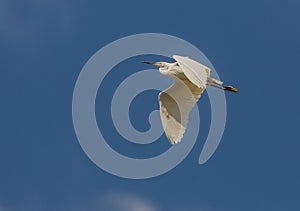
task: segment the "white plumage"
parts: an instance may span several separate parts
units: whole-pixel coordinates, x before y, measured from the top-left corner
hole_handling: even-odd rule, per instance
[[[237,89],[230,86],[224,86],[222,82],[212,78],[210,78],[210,69],[204,65],[186,57],[175,55],[173,57],[176,61],[175,63],[161,62],[145,62],[143,63],[151,64],[159,68],[161,74],[174,78],[174,84],[166,90],[159,93],[160,116],[165,133],[170,143],[173,144],[180,142],[187,126],[189,113],[200,97],[202,93],[206,88],[207,85],[213,86],[227,91],[237,92]]]

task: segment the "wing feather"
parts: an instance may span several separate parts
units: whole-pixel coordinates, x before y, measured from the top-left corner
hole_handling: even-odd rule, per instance
[[[189,113],[197,101],[200,97],[201,93],[203,92],[205,88],[199,88],[189,82],[187,79],[182,81],[178,79],[175,79],[174,83],[171,87],[166,90],[162,91],[159,95],[160,113],[162,124],[166,135],[168,139],[171,144],[179,143],[181,140],[187,126]]]
[[[183,72],[190,81],[198,87],[200,88],[203,87],[205,88],[207,79],[209,77],[210,73],[210,69],[204,65],[197,62],[187,57],[177,56],[179,55],[174,55],[173,57],[177,62],[181,68]]]

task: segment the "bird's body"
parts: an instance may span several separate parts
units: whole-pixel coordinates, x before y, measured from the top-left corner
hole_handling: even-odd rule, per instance
[[[159,72],[163,75],[174,78],[174,84],[166,90],[160,92],[159,97],[160,111],[162,123],[165,132],[170,143],[173,144],[180,142],[187,126],[188,118],[189,113],[195,104],[199,99],[202,93],[206,88],[206,86],[212,86],[229,91],[235,92],[239,91],[231,86],[224,86],[222,82],[216,79],[210,77],[210,69],[207,67],[187,57],[185,57],[174,55],[173,58],[177,61],[173,63],[163,62],[144,62],[159,67]]]

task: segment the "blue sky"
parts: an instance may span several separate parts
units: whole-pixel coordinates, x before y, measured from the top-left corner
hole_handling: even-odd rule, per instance
[[[1,97],[0,184],[0,210],[118,210],[118,206],[131,210],[237,210],[300,210],[300,174],[299,110],[300,104],[298,91],[300,60],[299,2],[294,0],[278,1],[265,0],[243,1],[186,1],[182,2],[140,1],[121,2],[113,1],[102,2],[68,1],[16,1],[0,0],[0,93]],[[73,128],[71,111],[73,88],[83,65],[99,49],[110,42],[128,35],[147,32],[166,33],[186,40],[201,49],[214,65],[222,80],[238,87],[241,92],[237,95],[226,93],[228,112],[227,123],[221,144],[211,159],[203,166],[196,164],[206,136],[209,122],[209,103],[206,93],[198,104],[202,116],[199,139],[192,151],[182,163],[171,171],[159,177],[140,181],[124,179],[113,176],[100,169],[89,160],[79,145]],[[134,100],[133,107],[142,106],[141,113],[153,111],[157,92],[147,92]],[[132,113],[133,123],[140,131],[146,129],[143,123],[148,118]],[[129,146],[124,146],[123,151],[139,157],[142,152],[136,152]],[[107,92],[102,101],[108,102],[113,85],[106,83]],[[131,70],[136,69],[136,57],[124,64]],[[107,135],[121,140],[113,129]],[[110,128],[111,118],[106,114],[105,120]],[[148,153],[155,153],[160,151],[153,146]],[[118,81],[127,74],[119,74]]]

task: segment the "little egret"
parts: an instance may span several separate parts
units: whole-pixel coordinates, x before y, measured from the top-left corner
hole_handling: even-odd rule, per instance
[[[229,91],[237,93],[237,89],[231,86],[227,86],[223,85],[223,82],[210,77],[210,69],[206,66],[186,57],[175,55],[172,57],[176,62],[172,63],[164,62],[144,62],[144,63],[153,65],[159,68],[159,72],[163,75],[174,78],[174,82],[172,86],[165,90],[159,93],[160,117],[166,136],[171,144],[175,144],[180,142],[187,126],[189,113],[195,104],[199,99],[202,93],[206,88],[206,86],[211,86],[219,88],[223,90]]]

